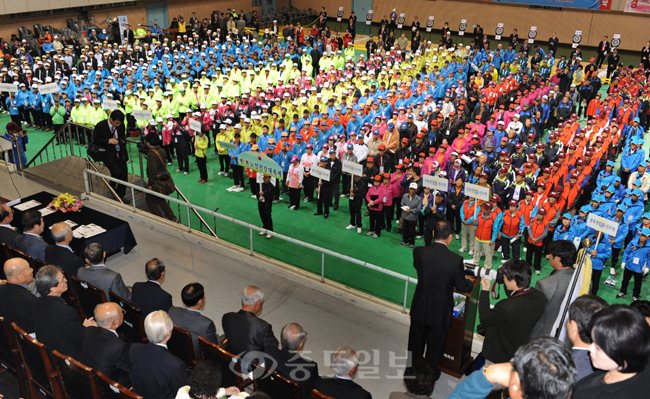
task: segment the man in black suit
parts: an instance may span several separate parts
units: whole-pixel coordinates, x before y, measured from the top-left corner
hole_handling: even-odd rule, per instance
[[[145,266],[145,271],[148,281],[135,283],[132,288],[132,302],[134,306],[138,307],[141,311],[143,318],[153,311],[162,310],[168,312],[172,305],[172,296],[162,289],[161,285],[165,278],[165,265],[161,260],[154,258],[147,262]]]
[[[605,300],[595,295],[583,295],[575,299],[569,308],[567,327],[567,336],[571,342],[572,346],[571,352],[577,369],[577,381],[593,373],[594,369],[590,359],[589,348],[592,342],[591,331],[591,321],[595,314],[601,310],[609,306]]]
[[[236,313],[233,312],[227,313],[222,317],[222,325],[225,335],[228,340],[228,351],[233,354],[242,357],[249,352],[264,351],[266,347],[278,347],[279,343],[273,333],[271,325],[257,316],[262,311],[264,299],[264,294],[258,287],[252,286],[246,286],[241,294],[242,309]],[[242,369],[245,370],[251,364],[242,360]]]
[[[5,204],[0,204],[0,242],[13,247],[15,245],[14,240],[21,234],[15,230],[11,223],[13,220],[13,211],[10,207]]]
[[[432,246],[416,247],[413,253],[414,264],[418,277],[418,281],[413,298],[410,312],[411,322],[409,333],[408,350],[413,358],[424,358],[434,371],[438,379],[441,373],[438,369],[438,364],[444,353],[448,333],[452,320],[454,299],[453,295],[454,289],[460,292],[468,292],[472,290],[474,284],[465,278],[464,273],[463,258],[448,248],[453,238],[453,229],[448,221],[437,221],[435,229],[435,241]]]
[[[265,348],[265,352],[276,361],[276,371],[283,376],[299,384],[302,392],[302,398],[307,399],[311,398],[311,392],[319,376],[317,363],[313,361],[303,358],[299,353],[303,350],[307,333],[299,324],[295,323],[285,325],[281,331],[281,341],[282,349],[270,346]]]
[[[480,25],[476,25],[476,26],[474,29],[473,35],[476,43],[478,43],[482,42],[484,37],[484,33],[483,29]]]
[[[31,256],[32,258],[37,259],[44,260],[45,256],[45,249],[48,245],[41,236],[44,230],[44,223],[41,214],[38,210],[29,210],[22,215],[23,234],[14,239],[15,248]]]
[[[557,50],[559,42],[559,38],[557,37],[555,32],[554,31],[551,37],[550,37],[548,42],[549,44],[548,52],[550,53],[552,51],[554,55],[557,54]]]
[[[372,399],[371,394],[352,380],[357,370],[358,364],[358,357],[354,351],[348,347],[340,347],[331,356],[331,367],[335,374],[335,377],[321,377],[316,380],[315,385],[315,389],[324,394],[333,398],[358,399]]]
[[[73,253],[73,252],[69,245],[73,238],[72,230],[68,224],[63,222],[61,222],[54,225],[51,229],[51,235],[56,245],[50,245],[45,248],[45,262],[61,267],[65,272],[68,277],[72,276],[77,277],[77,271],[81,268],[85,267],[85,263],[83,259]]]
[[[39,268],[35,279],[36,287],[41,296],[34,301],[32,309],[32,322],[37,340],[45,345],[49,353],[55,350],[63,354],[79,359],[85,328],[96,324],[93,318],[86,319],[82,324],[75,309],[65,304],[61,296],[68,288],[66,279],[62,271],[58,266],[47,265]]]
[[[7,278],[7,283],[0,286],[0,316],[4,318],[10,325],[13,321],[22,329],[28,333],[32,333],[34,330],[31,318],[31,312],[36,296],[28,291],[28,286],[33,280],[33,271],[29,264],[25,259],[19,258],[13,258],[6,261],[4,265],[4,273]]]
[[[614,48],[610,53],[607,59],[608,66],[607,67],[607,73],[606,78],[610,78],[611,74],[617,69],[618,65],[620,62],[620,56],[616,48]]]
[[[107,302],[96,306],[94,314],[97,327],[88,327],[85,331],[79,361],[85,365],[101,372],[114,381],[124,386],[130,386],[130,375],[131,371],[129,355],[129,345],[120,339],[116,330],[123,324],[123,311],[117,303]]]
[[[188,376],[184,362],[169,352],[166,345],[171,337],[173,328],[173,322],[167,313],[163,311],[156,311],[148,315],[144,323],[148,341],[147,344],[132,344],[129,351],[130,363],[132,372],[131,377],[133,384],[133,391],[144,398],[169,399],[175,398],[179,388],[187,385]]]
[[[126,141],[124,121],[124,114],[119,110],[113,110],[109,118],[96,124],[94,130],[94,143],[106,150],[106,159],[103,164],[110,170],[111,177],[125,181],[128,181]],[[125,186],[111,182],[110,184],[119,197],[124,197],[126,190]]]
[[[210,319],[202,315],[202,309],[204,309],[206,302],[204,288],[200,283],[192,283],[185,286],[182,291],[182,298],[185,308],[173,307],[169,308],[169,315],[176,326],[190,332],[193,341],[195,356],[200,354],[199,342],[198,338],[202,337],[210,342],[218,344],[219,342],[214,322]]]
[[[531,265],[522,260],[511,259],[502,266],[504,274],[504,284],[508,298],[500,300],[492,309],[490,305],[490,289],[492,281],[482,278],[481,283],[482,290],[479,297],[479,319],[486,332],[482,352],[487,364],[509,362],[518,348],[529,342],[532,329],[544,310],[546,299],[542,292],[530,286],[532,271]]]
[[[610,48],[610,44],[608,38],[608,36],[604,36],[603,40],[600,42],[597,48],[597,55],[596,64],[599,69],[601,68],[602,64],[606,59],[606,57]]]

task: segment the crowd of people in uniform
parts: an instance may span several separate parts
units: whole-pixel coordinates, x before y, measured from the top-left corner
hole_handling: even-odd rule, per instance
[[[14,122],[46,129],[59,127],[67,120],[90,128],[107,117],[115,106],[125,112],[131,135],[159,134],[170,167],[176,160],[177,171],[188,175],[190,158],[195,157],[201,171],[200,184],[209,180],[205,161],[218,158],[220,167],[213,179],[234,179],[230,192],[243,192],[247,184],[258,203],[265,230],[273,231],[271,208],[287,197],[289,209],[298,212],[302,203],[317,201],[317,214],[327,218],[343,200],[348,203],[350,222],[346,228],[362,234],[368,216],[367,235],[375,238],[395,230],[402,235],[402,246],[414,247],[417,238],[431,244],[435,220],[451,220],[457,237],[477,265],[483,255],[486,267],[492,267],[494,252],[501,252],[503,261],[521,256],[522,243],[526,259],[539,275],[545,244],[557,239],[581,240],[592,236],[593,293],[597,292],[601,274],[608,259],[613,275],[622,258],[623,282],[619,297],[625,297],[631,276],[635,279],[633,299],[638,299],[650,252],[650,214],[644,211],[650,180],[643,139],[650,122],[646,59],[638,66],[617,64],[611,72],[611,80],[604,90],[595,60],[583,61],[580,47],[557,58],[557,40],[549,40],[549,50],[537,45],[516,48],[517,43],[495,44],[478,37],[467,47],[452,41],[448,27],[439,46],[425,40],[414,49],[384,37],[366,53],[356,56],[350,40],[334,51],[325,29],[327,21],[320,17],[317,30],[289,26],[280,38],[277,24],[270,30],[195,31],[151,43],[97,43],[93,48],[65,49],[34,58],[20,50],[1,71],[2,82],[17,84],[18,92],[4,93],[2,103]],[[256,151],[274,160],[283,171],[282,179],[271,178],[239,164],[239,153]],[[617,236],[600,236],[585,224],[590,213],[618,222]],[[490,200],[467,197],[464,186],[467,182],[490,189]],[[448,179],[447,190],[433,189],[423,182],[426,175]],[[40,95],[38,86],[52,82],[58,83],[59,93]],[[330,180],[314,178],[310,171],[315,165],[330,171]],[[362,175],[343,170],[343,161],[361,165]],[[149,110],[152,119],[136,119],[134,110]],[[200,133],[189,128],[192,119],[201,123]]]

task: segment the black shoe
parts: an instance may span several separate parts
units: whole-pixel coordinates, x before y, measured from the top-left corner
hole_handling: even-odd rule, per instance
[[[387,227],[386,231],[389,232],[391,231],[391,226]]]
[[[339,204],[334,204],[333,208],[335,211],[338,210]]]
[[[313,214],[315,215],[314,216],[322,215],[322,213],[317,212]]]
[[[329,213],[325,213],[327,214],[324,214],[324,219],[327,219],[329,217]]]

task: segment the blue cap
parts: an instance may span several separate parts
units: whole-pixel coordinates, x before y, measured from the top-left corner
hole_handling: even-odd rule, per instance
[[[424,116],[424,111],[420,111],[418,115],[420,116]]]
[[[580,208],[580,212],[587,213],[589,212],[591,208],[589,208],[591,207],[586,205]]]
[[[616,176],[615,180],[616,182],[620,182],[622,181],[620,176]]]
[[[495,131],[497,130],[493,127],[491,127],[487,130],[491,131]]]
[[[635,117],[633,120],[633,122],[640,122],[640,118],[639,117]]]
[[[313,128],[314,133],[315,132],[319,132],[321,131],[319,127],[317,126]]]
[[[599,202],[599,203],[603,202],[603,200],[601,196],[600,195],[596,195],[592,197],[592,202]]]
[[[402,123],[400,128],[403,129],[407,129],[407,125],[406,123]]]
[[[643,196],[643,191],[641,189],[637,188],[633,190],[632,194],[636,196]]]
[[[650,212],[647,212],[643,214],[642,218],[650,219]]]
[[[607,161],[606,166],[610,166],[614,167],[615,165],[615,163],[614,162],[610,160],[611,161]]]
[[[433,112],[433,108],[432,107],[428,107],[427,110],[427,112]]]
[[[362,133],[358,133],[357,136],[357,138],[361,138],[365,136],[362,134]]]
[[[643,182],[639,179],[636,179],[633,183],[633,185],[639,186],[643,186]]]
[[[379,135],[380,131],[379,133],[379,130],[374,130],[373,133],[373,135]]]
[[[409,118],[413,119],[414,117],[414,115],[412,114],[408,114],[408,118]]]
[[[329,153],[336,153],[336,149],[332,148],[329,150]]]
[[[325,156],[322,156],[320,159],[321,162],[327,162],[328,160],[329,159]]]
[[[302,139],[303,137],[303,135],[301,134],[297,134],[296,138],[298,139]]]
[[[339,117],[338,116],[334,116],[333,121],[339,121]]]
[[[609,186],[606,191],[611,193],[615,193],[615,190],[613,186]]]
[[[350,144],[347,145],[347,149],[353,149],[354,147],[354,145],[350,143]]]
[[[621,204],[619,205],[618,205],[616,209],[619,210],[620,210],[624,212],[627,210],[626,206],[622,204]]]
[[[562,217],[568,219],[572,220],[570,219],[572,219],[572,215],[569,213],[565,213]]]
[[[650,228],[644,228],[642,229],[640,234],[646,236],[650,236]]]
[[[647,167],[648,165],[647,161],[643,161],[639,163],[639,166]]]

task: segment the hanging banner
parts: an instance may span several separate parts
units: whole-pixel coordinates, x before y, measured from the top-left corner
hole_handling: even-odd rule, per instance
[[[650,14],[650,5],[647,1],[641,0],[642,1],[636,0],[626,0],[624,11],[626,12],[639,13],[645,13]]]
[[[565,0],[491,0],[492,2],[520,4],[541,6],[548,7],[572,8],[579,9],[604,10],[611,10],[611,0],[572,0],[569,2]],[[625,0],[629,3],[639,1],[637,0]],[[627,3],[626,5],[626,12],[627,10]]]
[[[126,30],[128,23],[128,17],[126,16],[118,16],[118,20],[120,29],[121,41],[123,45],[124,42],[124,31]]]

